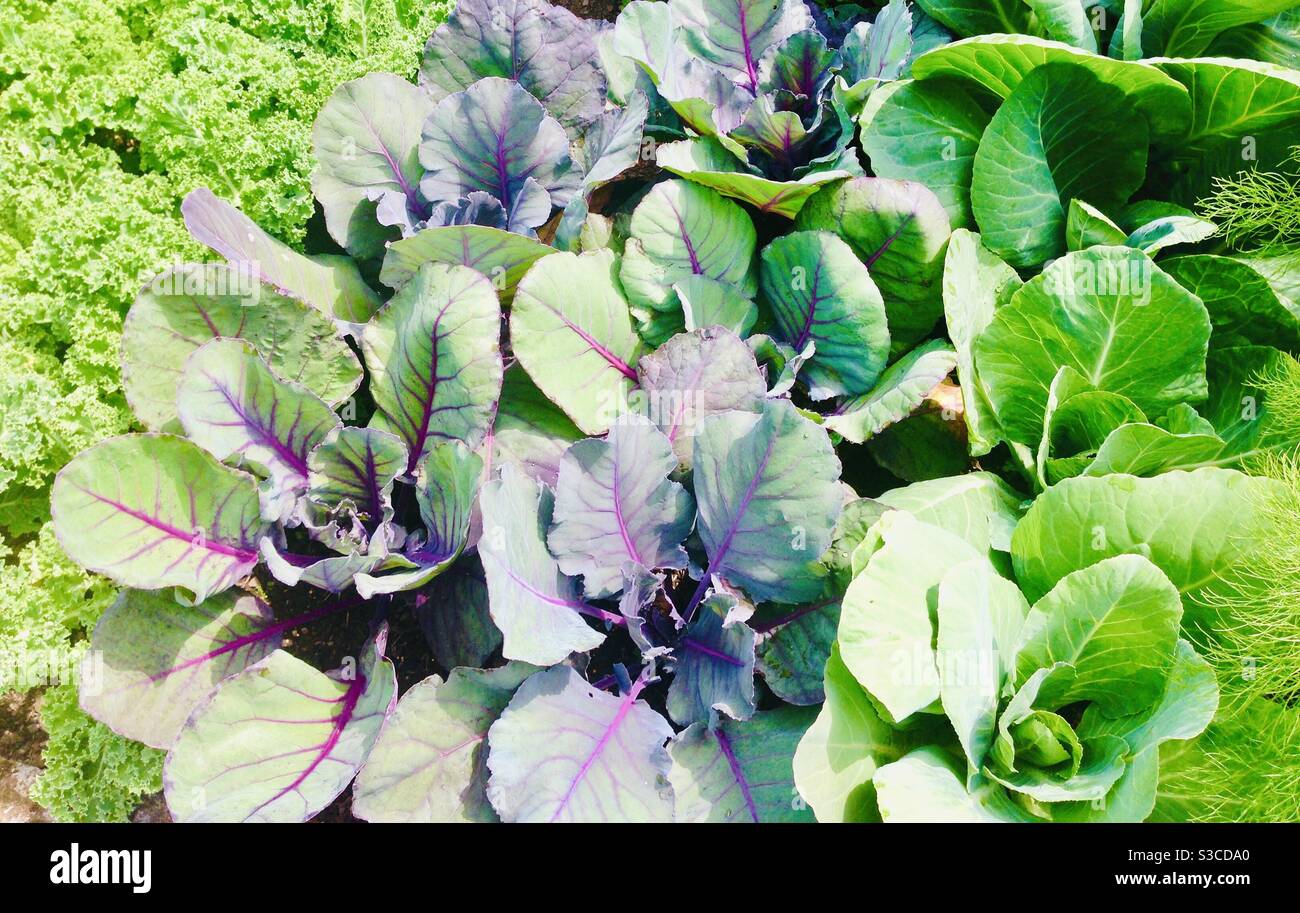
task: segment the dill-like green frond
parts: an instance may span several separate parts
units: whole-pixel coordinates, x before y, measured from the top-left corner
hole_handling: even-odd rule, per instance
[[[1170,742],[1161,748],[1160,780],[1156,808],[1148,820],[1210,822],[1300,822],[1300,712],[1273,701],[1262,699],[1221,713],[1202,736],[1191,742]]]
[[[1230,245],[1239,249],[1253,249],[1268,250],[1300,243],[1300,173],[1282,173],[1271,171],[1246,170],[1226,178],[1214,178],[1214,193],[1198,205],[1202,214],[1218,224],[1221,232]],[[1293,148],[1287,161],[1298,166],[1296,171],[1300,172],[1300,145]]]
[[[1237,568],[1225,587],[1213,599],[1221,613],[1217,637],[1206,645],[1203,652],[1216,668],[1225,703],[1245,704],[1261,696],[1290,703],[1300,697],[1300,462],[1292,456],[1273,455],[1260,461],[1255,468],[1270,466],[1269,474],[1282,484],[1258,488],[1258,514],[1264,521],[1259,539],[1255,544],[1250,559]]]
[[[1270,436],[1285,435],[1300,449],[1300,361],[1290,355],[1276,360],[1252,380],[1252,385],[1260,390],[1268,407],[1268,425],[1267,432]],[[1274,455],[1255,468],[1255,473],[1287,481],[1294,477],[1293,462],[1285,456],[1280,458]]]
[[[1216,670],[1219,682],[1219,710],[1213,724],[1195,742],[1171,744],[1161,751],[1160,797],[1152,819],[1187,821],[1300,821],[1300,677],[1300,361],[1285,357],[1253,382],[1269,405],[1269,433],[1291,440],[1295,446],[1254,458],[1243,469],[1277,482],[1254,489],[1262,528],[1248,561],[1241,564],[1214,599],[1222,622],[1215,639],[1202,650]]]
[[[1261,526],[1249,559],[1240,563],[1215,598],[1222,622],[1216,639],[1205,647],[1206,656],[1216,667],[1225,699],[1244,705],[1260,697],[1290,702],[1300,697],[1300,362],[1290,356],[1279,359],[1252,381],[1268,405],[1269,437],[1292,441],[1292,447],[1267,452],[1248,461],[1243,468],[1252,474],[1276,480],[1277,485],[1262,485],[1252,489]]]
[[[1216,639],[1201,648],[1216,670],[1221,692],[1220,709],[1212,726],[1194,742],[1170,744],[1161,754],[1160,798],[1152,820],[1239,821],[1300,821],[1300,629],[1300,448],[1300,361],[1287,356],[1253,380],[1269,407],[1269,433],[1283,436],[1298,445],[1259,456],[1242,467],[1252,474],[1275,480],[1277,484],[1254,489],[1262,525],[1249,561],[1243,562],[1214,599],[1222,621]]]

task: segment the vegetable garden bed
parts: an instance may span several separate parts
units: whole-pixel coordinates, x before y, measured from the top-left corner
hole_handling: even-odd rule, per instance
[[[463,0],[425,47],[417,82],[378,72],[342,84],[315,118],[312,188],[329,238],[306,255],[278,241],[213,189],[193,189],[180,208],[190,235],[217,258],[170,267],[141,290],[122,329],[122,388],[140,429],[90,446],[61,469],[50,496],[54,531],[73,560],[125,589],[97,624],[81,678],[81,707],[121,735],[164,751],[163,794],[175,821],[303,821],[320,814],[374,821],[1015,821],[1272,820],[1297,816],[1297,400],[1300,396],[1300,94],[1290,3],[905,3],[821,8],[795,0],[633,0],[610,23],[583,19],[542,0]]]

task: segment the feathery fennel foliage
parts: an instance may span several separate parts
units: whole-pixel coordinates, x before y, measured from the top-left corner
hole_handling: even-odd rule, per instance
[[[1251,559],[1237,568],[1229,588],[1215,600],[1226,622],[1217,641],[1207,646],[1205,656],[1214,664],[1221,690],[1220,710],[1212,726],[1195,743],[1175,743],[1162,753],[1162,774],[1157,817],[1204,821],[1300,821],[1300,714],[1295,707],[1300,695],[1300,452],[1271,453],[1253,460],[1246,469],[1254,474],[1277,480],[1278,486],[1256,490],[1267,533],[1259,537]],[[1300,361],[1288,357],[1255,380],[1269,406],[1270,423],[1293,440],[1300,439]]]
[[[1214,180],[1215,192],[1201,203],[1201,211],[1208,218],[1218,223],[1223,236],[1232,246],[1240,248],[1256,248],[1272,254],[1277,248],[1300,243],[1300,145],[1292,149],[1286,164],[1293,166],[1285,173],[1274,171],[1244,170],[1233,176]]]

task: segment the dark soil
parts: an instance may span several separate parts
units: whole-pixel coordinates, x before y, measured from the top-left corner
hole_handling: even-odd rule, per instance
[[[21,693],[11,693],[0,696],[0,823],[43,822],[50,820],[49,814],[29,799],[30,791],[41,771],[41,753],[47,740],[39,719],[40,697],[37,691]]]

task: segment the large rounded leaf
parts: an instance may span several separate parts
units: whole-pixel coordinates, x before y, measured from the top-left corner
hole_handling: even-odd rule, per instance
[[[837,632],[841,604],[837,601],[812,603],[789,612],[775,622],[765,617],[762,624],[755,625],[762,636],[757,644],[756,667],[773,693],[785,702],[800,706],[820,704],[824,699],[823,672]]]
[[[425,263],[433,262],[471,267],[490,280],[504,302],[509,302],[519,282],[537,260],[555,251],[539,241],[523,235],[488,226],[474,225],[457,225],[423,229],[412,237],[399,240],[389,245],[380,273],[381,282],[398,290],[407,283]]]
[[[377,409],[370,425],[398,435],[408,447],[409,469],[414,470],[427,451],[439,441],[460,440],[473,450],[478,447],[490,425],[500,393],[503,371],[499,343],[500,309],[494,289],[484,277],[466,267],[427,263],[364,328],[360,339],[371,376],[370,387]]]
[[[873,173],[879,177],[917,182],[931,189],[943,205],[954,228],[970,227],[974,224],[969,201],[974,157],[990,117],[960,84],[944,80],[932,80],[921,82],[907,82],[891,93],[869,119],[862,122],[861,145],[870,158]]]
[[[738,157],[745,157],[745,148],[728,135],[744,121],[747,111],[755,104],[752,94],[731,81],[722,71],[692,56],[675,53],[666,58],[667,69],[656,82],[656,91],[669,105],[683,124],[699,136],[712,139]]]
[[[841,46],[842,67],[840,76],[857,91],[864,83],[870,87],[871,81],[884,82],[897,79],[906,69],[914,52],[913,39],[914,11],[918,31],[924,20],[921,14],[908,6],[903,0],[890,0],[871,22],[861,21],[851,27]],[[851,19],[846,17],[840,28],[848,26]]]
[[[490,193],[510,212],[525,189],[525,182],[530,179],[550,194],[552,205],[563,207],[569,202],[580,185],[581,175],[569,156],[567,136],[562,126],[548,115],[540,103],[516,82],[499,78],[485,78],[464,91],[443,98],[425,123],[419,153],[421,162],[428,170],[419,187],[427,200],[453,200],[476,191]]]
[[[446,23],[440,26],[426,45],[420,69],[420,84],[435,101],[467,88],[486,76],[513,79],[544,104],[549,113],[567,126],[578,127],[592,122],[601,114],[606,90],[605,79],[599,64],[593,26],[562,7],[539,0],[461,0]]]
[[[367,645],[361,659],[327,675],[280,650],[223,683],[209,702],[191,716],[168,755],[163,776],[165,794],[173,819],[183,822],[302,822],[319,812],[345,789],[367,757],[384,721],[396,702],[396,679],[392,663],[383,657],[385,629]]]
[[[867,270],[846,243],[830,232],[797,232],[774,240],[762,252],[761,285],[763,296],[774,317],[778,334],[798,352],[815,343],[814,355],[803,368],[801,377],[808,383],[810,396],[815,400],[867,392],[883,370],[889,354],[889,333],[884,304]]]
[[[1070,251],[1084,250],[1095,245],[1124,245],[1127,239],[1126,233],[1105,214],[1090,204],[1079,199],[1074,199],[1069,202],[1066,223],[1066,244]]]
[[[264,498],[264,512],[273,518],[285,516],[294,499],[308,487],[308,455],[342,425],[330,407],[301,385],[281,380],[267,366],[250,343],[234,339],[214,339],[188,357],[176,396],[179,417],[188,437],[224,461],[246,462],[269,476],[270,490]],[[267,506],[279,502],[281,510],[266,511]]]
[[[810,595],[799,573],[827,549],[842,498],[839,480],[841,468],[825,430],[803,417],[788,400],[772,400],[765,404],[762,414],[729,411],[706,419],[698,425],[693,461],[699,532],[710,561],[697,596],[703,596],[704,583],[713,576],[740,586],[754,599],[795,603]]]
[[[608,597],[622,590],[624,564],[629,562],[647,569],[686,568],[686,554],[682,546],[693,525],[693,500],[683,487],[667,477],[678,467],[669,439],[646,419],[631,414],[612,426],[607,439],[589,439],[573,444],[561,461],[555,493],[554,522],[547,541],[565,574],[583,576],[586,594],[594,598]]]
[[[1199,152],[1213,137],[1229,137],[1239,149],[1240,137],[1255,135],[1281,125],[1292,124],[1300,114],[1300,72],[1258,61],[1215,58],[1176,60],[1160,58],[1149,61],[1187,88],[1192,100],[1191,126],[1187,134],[1171,144],[1178,151]]]
[[[618,282],[616,256],[612,250],[604,249],[583,254],[559,253],[536,264],[518,287],[510,318],[511,338],[514,353],[538,387],[562,408],[585,433],[603,434],[622,411],[636,379],[635,365],[645,348],[633,328],[631,314]]]
[[[885,492],[876,501],[886,507],[907,512],[918,520],[956,535],[982,553],[1009,552],[1012,533],[1020,517],[1020,505],[1024,498],[999,477],[989,472],[969,472],[960,475],[921,481]]]
[[[666,782],[670,761],[663,744],[673,735],[670,725],[645,702],[636,700],[645,682],[639,678],[625,696],[616,697],[593,688],[568,666],[557,666],[525,680],[488,733],[489,745],[487,794],[494,808],[506,822],[568,822],[609,823],[666,822],[672,819],[672,798]]]
[[[913,64],[912,74],[918,81],[943,76],[968,78],[1003,99],[1009,97],[1026,75],[1044,64],[1064,62],[1084,67],[1103,81],[1123,91],[1132,107],[1144,114],[1155,136],[1176,139],[1186,131],[1190,115],[1190,102],[1186,91],[1173,79],[1148,63],[1124,61],[1091,53],[1064,43],[1022,34],[985,34],[948,44],[921,55]],[[994,32],[1015,32],[1019,29],[993,29]],[[1022,0],[1003,0],[1019,7]]]
[[[123,585],[147,590],[176,586],[193,591],[196,603],[233,585],[257,564],[257,542],[267,531],[260,512],[254,477],[222,464],[195,443],[172,435],[134,434],[109,439],[79,454],[56,476],[51,499],[54,528],[61,545],[76,562]]]
[[[745,722],[721,720],[715,729],[697,722],[676,737],[668,749],[674,763],[669,775],[676,795],[676,820],[681,823],[787,823],[812,822],[813,815],[796,793],[791,761],[800,739],[815,718],[812,708],[785,707],[758,713]]]
[[[814,27],[814,23],[804,4],[798,0],[671,0],[670,6],[681,27],[680,38],[698,56],[723,71],[732,80],[754,92],[759,90],[759,61],[769,47],[779,44],[792,34]]]
[[[178,603],[173,592],[123,591],[96,624],[92,642],[98,676],[92,681],[83,677],[79,690],[81,708],[120,734],[160,749],[170,748],[191,712],[206,699],[222,680],[257,662],[275,650],[288,626],[274,623],[270,608],[252,595],[217,594],[195,606]],[[302,624],[302,617],[290,621]]]
[[[679,461],[686,466],[692,466],[696,433],[700,422],[712,415],[733,410],[759,412],[766,397],[767,390],[753,353],[743,340],[729,331],[718,327],[710,327],[675,336],[656,351],[643,357],[638,364],[638,379],[645,398],[647,414],[667,436]]]
[[[894,354],[902,353],[928,334],[942,313],[940,291],[945,247],[950,233],[949,219],[939,199],[922,184],[878,178],[857,178],[826,188],[809,200],[796,218],[796,228],[832,231],[847,241],[864,264],[884,299]]]
[[[649,111],[649,103],[645,93],[637,90],[629,100],[625,108],[611,110],[602,115],[582,134],[578,160],[584,171],[582,189],[585,194],[610,182],[642,160],[644,153],[643,143],[645,124]]]
[[[1017,527],[1012,542],[1012,555],[1018,580],[1029,599],[1038,599],[1069,573],[1115,555],[1136,554],[1149,558],[1172,581],[1183,597],[1185,629],[1198,625],[1214,627],[1217,597],[1229,593],[1263,533],[1264,523],[1258,509],[1262,493],[1276,483],[1220,468],[1202,468],[1192,472],[1176,471],[1149,478],[1118,475],[1066,479],[1039,497]]]
[[[487,776],[487,733],[521,683],[537,670],[527,664],[514,662],[497,669],[454,668],[445,682],[435,675],[423,680],[403,694],[357,778],[353,810],[358,817],[371,822],[492,822],[498,820],[485,794]]]
[[[990,121],[974,160],[971,194],[972,208],[986,245],[1016,267],[1034,267],[1064,251],[1068,204],[1077,197],[1103,210],[1124,204],[1145,178],[1148,131],[1145,120],[1133,117],[1129,99],[1121,89],[1100,79],[1086,67],[1056,62],[1035,69],[1025,76]]]
[[[614,53],[630,61],[638,61],[656,83],[665,75],[670,62],[674,36],[678,25],[669,4],[647,0],[631,0],[624,5],[615,22],[611,47]]]
[[[1099,247],[1063,256],[1017,292],[1010,303],[1000,308],[975,344],[976,367],[1000,425],[1012,440],[1035,445],[1041,436],[1049,388],[1060,367],[1073,368],[1097,390],[1126,396],[1148,415],[1160,415],[1179,402],[1193,402],[1206,398],[1205,359],[1211,327],[1204,306],[1139,251],[1121,247]]]
[[[1219,703],[1219,688],[1211,665],[1196,652],[1189,642],[1180,639],[1177,643],[1172,664],[1160,700],[1142,711],[1124,716],[1106,716],[1100,707],[1089,707],[1084,713],[1078,729],[1081,738],[1087,739],[1103,735],[1115,735],[1124,738],[1133,754],[1138,755],[1157,747],[1165,741],[1190,739],[1200,734],[1213,719]]]
[[[1274,375],[1286,364],[1287,355],[1271,347],[1251,346],[1212,350],[1207,360],[1207,377],[1210,388],[1210,398],[1197,408],[1225,443],[1230,452],[1246,458],[1271,450],[1289,450],[1295,446],[1295,441],[1287,430],[1288,421],[1279,422],[1268,399],[1260,396],[1259,377]]]
[[[953,759],[937,747],[930,746],[914,750],[902,758],[880,767],[872,778],[881,817],[887,823],[1022,823],[1036,820],[1011,799],[1000,787],[985,780],[972,791],[967,788],[965,770],[960,775],[954,768]]]
[[[673,287],[682,305],[687,332],[710,327],[720,327],[742,338],[748,336],[759,316],[756,303],[738,293],[734,287],[704,276],[693,276],[676,283]]]
[[[428,217],[428,205],[417,190],[423,171],[418,155],[421,125],[435,107],[427,94],[406,80],[390,73],[373,73],[342,84],[322,107],[313,127],[313,149],[318,168],[312,174],[312,190],[323,209],[330,236],[357,258],[383,255],[385,242],[401,235],[378,222],[375,203],[388,198],[406,215],[406,221],[417,222]]]
[[[604,641],[604,635],[590,627],[583,619],[583,613],[601,617],[611,614],[592,608],[581,600],[577,582],[563,574],[546,546],[545,537],[551,521],[552,501],[548,490],[534,482],[512,465],[502,466],[501,477],[484,485],[479,499],[484,525],[478,548],[488,583],[491,617],[504,636],[503,656],[545,666],[562,661],[572,652],[594,649]]]
[[[379,297],[363,280],[354,262],[342,257],[308,258],[267,234],[244,214],[203,187],[190,192],[181,204],[181,211],[187,227],[196,240],[223,256],[238,270],[257,279],[282,294],[300,300],[332,318],[353,323],[366,321],[380,305]]]
[[[1014,33],[1027,32],[1031,25],[1031,11],[1024,0],[978,0],[974,3],[967,0],[917,0],[916,6],[959,36],[979,35],[989,33]]]
[[[1043,33],[1052,38],[1093,53],[1098,52],[1098,40],[1093,28],[1093,12],[1075,0],[1025,0],[1032,10]]]
[[[734,597],[716,594],[703,602],[697,615],[682,633],[674,677],[669,689],[666,705],[669,715],[680,725],[708,723],[718,710],[734,719],[747,720],[755,711],[754,665],[755,661],[755,632],[742,621],[729,616],[738,603]]]
[[[998,574],[988,560],[978,559],[953,566],[940,581],[936,603],[937,633],[936,644],[942,706],[972,767],[979,769],[992,742],[1002,688],[1015,669],[1016,650],[1021,638],[1021,629],[1031,608],[1016,585]]]
[[[1206,254],[1182,256],[1162,261],[1161,266],[1181,285],[1200,299],[1208,311],[1212,325],[1212,343],[1217,347],[1248,345],[1268,345],[1292,352],[1300,352],[1300,315],[1279,298],[1266,278],[1245,262],[1233,258]]]
[[[1235,27],[1218,35],[1208,49],[1214,56],[1264,61],[1288,67],[1300,56],[1300,9],[1292,5],[1289,10],[1263,22]]]
[[[235,266],[214,263],[182,265],[163,272],[139,293],[124,322],[122,344],[122,376],[126,397],[138,419],[154,431],[179,429],[176,412],[176,390],[186,358],[206,342],[216,337],[238,337],[251,342],[277,375],[302,384],[333,406],[351,397],[362,379],[360,364],[329,318],[300,301],[272,291]]]
[[[1149,476],[1174,469],[1190,470],[1204,466],[1235,466],[1242,457],[1220,438],[1212,433],[1174,433],[1155,425],[1135,422],[1119,426],[1105,438],[1092,461],[1084,471],[1085,475],[1097,476],[1115,473]]]
[[[1173,57],[1190,57],[1203,53],[1218,34],[1230,28],[1263,21],[1294,6],[1294,0],[1154,0],[1141,15],[1141,46],[1147,55],[1167,55]]]
[[[847,669],[836,646],[826,663],[824,689],[826,696],[816,719],[802,737],[793,758],[794,777],[800,796],[812,807],[818,821],[824,823],[853,823],[876,822],[880,820],[872,777],[881,766],[899,759],[909,750],[938,738],[939,726],[924,720],[906,729],[896,728],[883,718],[872,699]]]
[[[636,207],[632,217],[620,277],[631,304],[646,311],[642,321],[663,323],[646,337],[657,345],[685,327],[673,285],[691,276],[701,275],[740,287],[742,293],[751,298],[756,286],[752,265],[757,233],[744,210],[707,188],[680,179],[657,184]]]

